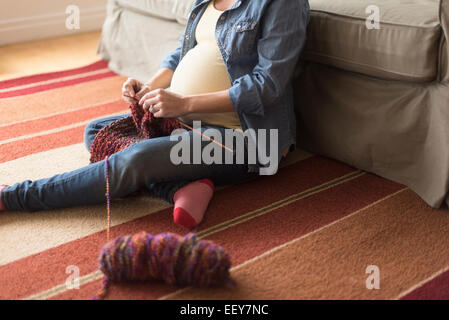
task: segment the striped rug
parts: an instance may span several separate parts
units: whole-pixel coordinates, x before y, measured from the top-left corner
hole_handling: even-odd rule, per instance
[[[449,211],[431,209],[414,193],[403,186],[332,160],[298,150],[290,155],[276,176],[263,177],[237,186],[220,188],[211,203],[204,221],[196,231],[200,237],[214,241],[223,246],[232,256],[232,277],[238,282],[235,289],[214,288],[206,289],[172,287],[158,282],[112,286],[108,299],[449,299]],[[46,177],[88,165],[89,155],[83,144],[83,130],[89,121],[103,116],[128,112],[128,106],[120,100],[120,88],[125,78],[108,70],[103,60],[86,67],[0,82],[0,184]],[[89,299],[101,285],[102,275],[97,269],[98,252],[105,242],[105,205],[88,206],[32,213],[10,212],[0,214],[0,299]],[[112,237],[144,230],[151,233],[171,231],[183,234],[187,232],[172,223],[170,205],[148,194],[112,201]],[[369,266],[377,266],[379,289],[368,289],[372,275]],[[79,270],[79,288],[71,288],[65,284],[74,276],[73,270]]]

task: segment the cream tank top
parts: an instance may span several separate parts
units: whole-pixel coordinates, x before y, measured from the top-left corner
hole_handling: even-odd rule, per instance
[[[173,92],[185,95],[202,94],[229,89],[232,85],[215,37],[216,24],[223,11],[217,10],[214,6],[214,1],[211,1],[201,17],[199,22],[195,31],[195,35],[197,43],[195,47],[188,51],[178,65],[173,75],[169,90]],[[222,113],[192,113],[178,118],[182,121],[191,124],[193,120],[200,120],[205,124],[221,126],[236,129],[240,129],[240,122],[236,111]]]

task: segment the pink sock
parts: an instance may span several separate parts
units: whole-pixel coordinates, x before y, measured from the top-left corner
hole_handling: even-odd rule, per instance
[[[9,186],[7,185],[0,185],[0,211],[6,211],[6,209],[2,203],[1,200],[1,191],[3,188]]]
[[[173,217],[175,223],[189,229],[194,227],[199,224],[202,220],[208,205],[213,195],[214,189],[214,185],[212,181],[207,179],[195,181],[190,183],[176,191],[173,197],[174,205]]]

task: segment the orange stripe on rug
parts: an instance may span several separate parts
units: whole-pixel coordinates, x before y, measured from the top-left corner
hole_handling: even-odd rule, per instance
[[[106,68],[109,62],[102,60],[83,67],[77,68],[56,72],[47,73],[28,76],[12,79],[8,80],[0,81],[0,89],[12,88],[25,85],[51,80],[64,77],[72,76],[84,73],[91,72],[102,69]]]
[[[126,102],[120,100],[91,106],[76,110],[61,113],[36,119],[25,121],[3,126],[0,126],[0,142],[8,139],[57,128],[80,122],[97,117],[105,116],[111,113],[122,111],[124,112],[128,111]]]
[[[222,189],[217,192],[204,221],[200,226],[199,231],[209,228],[244,214],[250,211],[267,205],[293,194],[300,192],[355,171],[351,167],[319,157],[313,157],[279,170],[277,175],[263,178],[242,184],[235,187]],[[18,298],[42,291],[64,282],[66,278],[65,269],[67,265],[77,265],[80,269],[82,274],[87,274],[96,270],[97,266],[96,258],[105,240],[105,232],[99,232],[94,234],[16,261],[0,266],[0,287],[4,289],[0,293],[0,298],[5,299]],[[171,216],[171,209],[166,209],[136,220],[113,227],[110,232],[113,237],[142,230],[154,233],[170,231],[185,234],[185,230],[173,224]],[[111,211],[114,216],[114,204]]]
[[[0,145],[0,163],[13,160],[27,155],[74,144],[83,142],[83,138],[85,125],[84,125],[66,130],[62,132],[58,132],[12,142],[7,143]]]
[[[36,93],[30,95],[4,99],[0,99],[0,113],[8,116],[0,117],[0,125],[12,124],[21,121],[35,119],[54,114],[90,106],[102,103],[109,101],[121,99],[121,88],[126,78],[119,76],[115,76],[86,83],[83,83],[61,88]]]
[[[74,144],[80,143],[84,141],[84,132],[88,123],[95,119],[91,119],[86,121],[51,130],[49,134],[45,132],[41,134],[33,135],[30,137],[20,137],[16,139],[12,139],[4,143],[0,142],[0,163],[1,163],[17,159],[25,156],[67,146]],[[127,114],[127,110],[122,110],[124,111],[113,114],[108,113],[108,115]]]

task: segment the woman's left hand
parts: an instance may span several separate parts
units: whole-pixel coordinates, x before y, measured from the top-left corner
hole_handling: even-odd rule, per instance
[[[140,99],[139,103],[145,111],[149,110],[157,118],[168,118],[181,116],[185,115],[189,112],[188,101],[187,97],[174,93],[168,90],[162,89],[157,89],[151,91],[147,93]]]

